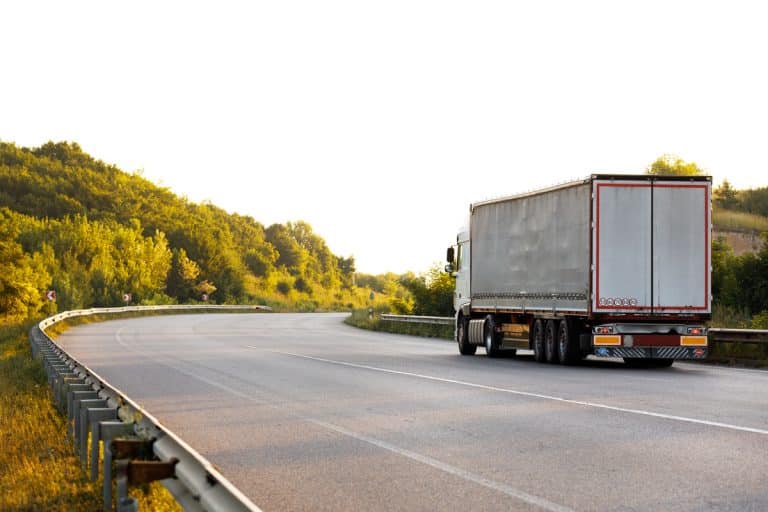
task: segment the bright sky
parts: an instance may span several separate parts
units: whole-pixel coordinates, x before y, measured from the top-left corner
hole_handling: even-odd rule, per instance
[[[597,172],[641,172],[661,154],[672,153],[702,166],[719,184],[725,177],[737,188],[768,186],[768,82],[766,17],[763,2],[653,1],[397,1],[279,1],[271,2],[87,2],[35,1],[6,3],[0,8],[2,63],[0,78],[0,139],[34,147],[50,140],[76,141],[90,154],[130,172],[142,168],[146,177],[196,201],[209,200],[226,210],[251,215],[265,225],[299,219],[308,221],[337,255],[355,255],[359,272],[422,271],[441,259],[465,220],[470,202],[551,185]]]

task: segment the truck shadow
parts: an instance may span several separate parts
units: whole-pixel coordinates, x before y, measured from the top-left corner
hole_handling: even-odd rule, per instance
[[[682,368],[676,368],[676,363],[669,367],[640,367],[630,366],[621,359],[615,358],[593,358],[586,358],[574,364],[564,366],[570,368],[577,368],[581,367],[606,370],[629,370],[635,372],[670,372],[683,370]],[[497,359],[517,360],[534,365],[540,365],[534,361],[533,351],[518,350],[516,354],[511,351],[503,351]],[[704,369],[685,367],[685,372],[690,371],[697,372]],[[559,367],[563,365],[545,365],[541,367]]]

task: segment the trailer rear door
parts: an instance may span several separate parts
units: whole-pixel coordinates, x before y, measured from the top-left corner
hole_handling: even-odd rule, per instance
[[[710,182],[684,182],[654,181],[653,186],[653,300],[654,312],[665,313],[710,312]]]
[[[709,215],[711,186],[709,181],[693,181],[649,180],[618,180],[602,179],[593,181],[593,289],[592,310],[596,312],[615,313],[708,313],[710,309],[710,224]]]

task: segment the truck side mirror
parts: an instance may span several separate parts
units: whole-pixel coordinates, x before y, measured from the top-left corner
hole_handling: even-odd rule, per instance
[[[446,261],[449,263],[453,263],[455,254],[454,247],[450,246],[447,250],[446,257]]]

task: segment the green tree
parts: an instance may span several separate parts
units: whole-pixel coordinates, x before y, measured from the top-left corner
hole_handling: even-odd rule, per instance
[[[50,282],[50,278],[38,256],[25,254],[19,244],[8,240],[0,241],[0,324],[14,322],[38,315],[44,306],[44,295],[46,287]]]
[[[746,212],[764,216],[768,216],[768,187],[762,187],[762,188],[743,190],[738,193],[739,201],[739,209]]]
[[[732,187],[727,178],[713,193],[714,204],[721,208],[730,210],[737,209],[739,205],[739,202],[736,191]]]
[[[704,171],[696,164],[692,162],[686,162],[674,155],[665,154],[655,160],[646,170],[646,174],[655,175],[693,176],[703,175]]]
[[[417,276],[410,273],[401,277],[401,284],[411,292],[414,301],[413,314],[417,315],[440,316],[453,316],[453,300],[454,282],[452,277],[443,271],[437,263],[425,273]]]
[[[739,287],[735,271],[736,263],[736,258],[733,253],[733,249],[727,243],[723,237],[719,237],[712,241],[711,255],[712,261],[712,294],[714,302],[724,305],[734,306],[738,303]]]
[[[15,267],[23,268],[33,260],[43,266],[58,294],[59,307],[69,309],[102,305],[120,305],[123,293],[132,292],[135,302],[163,303],[172,300],[183,301],[199,297],[201,288],[214,287],[218,302],[281,300],[296,301],[295,288],[309,294],[325,308],[364,304],[368,292],[360,293],[354,282],[355,258],[342,258],[333,254],[323,239],[304,221],[271,226],[267,229],[250,217],[229,213],[209,203],[196,204],[148,181],[138,173],[126,173],[86,154],[78,144],[70,142],[49,142],[38,148],[25,148],[0,141],[0,211],[7,207],[8,222],[3,218],[3,226],[14,226],[17,231],[0,235],[0,241],[20,245],[27,260],[19,259]],[[400,294],[408,294],[400,285]]]
[[[200,267],[196,262],[188,257],[185,249],[181,248],[173,251],[170,274],[169,272],[166,288],[167,294],[181,302],[185,302],[193,297],[198,276],[200,275]]]
[[[272,224],[266,231],[267,240],[274,246],[278,254],[277,263],[287,269],[291,274],[296,275],[303,273],[306,267],[309,256],[308,251],[299,244],[293,236],[289,227],[279,224]]]

